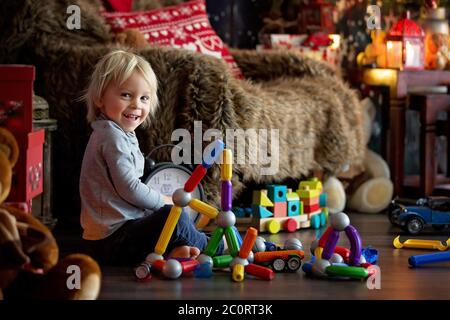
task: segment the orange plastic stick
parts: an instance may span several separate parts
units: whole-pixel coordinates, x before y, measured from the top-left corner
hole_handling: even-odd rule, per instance
[[[241,247],[239,251],[239,257],[245,259],[247,259],[248,256],[253,247],[253,246],[258,234],[258,232],[255,228],[251,227],[247,230],[247,231],[245,236]]]

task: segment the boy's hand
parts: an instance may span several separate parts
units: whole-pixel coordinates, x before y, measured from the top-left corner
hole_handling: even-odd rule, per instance
[[[173,205],[172,197],[170,196],[168,196],[162,195],[164,203],[166,204]]]

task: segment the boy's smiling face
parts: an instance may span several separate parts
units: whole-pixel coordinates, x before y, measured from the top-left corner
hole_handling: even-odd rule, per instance
[[[107,87],[103,95],[96,103],[97,107],[110,119],[120,126],[125,132],[132,132],[141,124],[142,124],[148,115],[150,110],[150,104],[151,88],[140,72],[134,71],[130,77],[120,86],[118,86],[114,83],[110,83]]]

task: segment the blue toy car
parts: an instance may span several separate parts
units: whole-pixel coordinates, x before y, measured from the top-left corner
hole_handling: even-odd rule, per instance
[[[389,220],[394,225],[400,226],[402,229],[411,234],[419,234],[426,225],[430,225],[437,230],[442,230],[448,225],[450,225],[450,198],[444,197],[427,197],[425,198],[421,198],[417,201],[415,206],[409,206],[403,205],[394,200],[390,205],[388,209]]]

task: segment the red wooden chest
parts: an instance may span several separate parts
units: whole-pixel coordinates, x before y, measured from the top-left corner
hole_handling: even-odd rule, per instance
[[[6,202],[26,202],[31,210],[31,199],[43,192],[43,147],[45,135],[44,129],[33,131],[33,109],[32,105],[33,91],[33,84],[35,77],[35,70],[34,66],[21,65],[0,65],[0,116],[0,126],[6,127],[14,135],[18,142],[19,146],[19,159],[13,171],[13,179],[11,191],[9,196]]]

